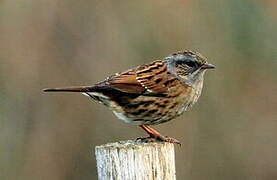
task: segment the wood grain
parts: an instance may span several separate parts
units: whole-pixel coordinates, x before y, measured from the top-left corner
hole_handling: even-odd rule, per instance
[[[174,145],[170,143],[140,143],[133,141],[125,141],[121,142],[111,143],[95,147],[96,161],[97,159],[98,179],[101,180],[138,180],[176,180],[175,169],[175,162]]]

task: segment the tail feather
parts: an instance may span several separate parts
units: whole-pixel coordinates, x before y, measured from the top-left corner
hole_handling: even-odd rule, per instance
[[[92,86],[74,86],[72,87],[66,87],[52,88],[48,88],[42,90],[45,92],[90,92],[92,90]]]

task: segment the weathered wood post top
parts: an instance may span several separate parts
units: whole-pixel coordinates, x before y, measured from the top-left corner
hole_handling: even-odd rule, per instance
[[[104,145],[98,146],[95,149],[96,158],[97,162],[98,178],[100,180],[176,180],[174,145],[170,143],[159,142],[151,143],[143,143],[130,140],[129,141],[125,141],[113,143],[109,143]]]

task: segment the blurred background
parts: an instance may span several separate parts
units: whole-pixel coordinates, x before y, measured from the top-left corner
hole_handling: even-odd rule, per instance
[[[74,85],[91,85],[111,74],[164,57],[178,50],[190,49],[199,51],[217,66],[216,70],[207,72],[202,96],[193,109],[179,118],[157,127],[163,134],[176,138],[182,142],[182,147],[176,146],[177,179],[204,180],[277,180],[277,70],[277,2],[273,0],[162,0],[118,1],[100,0],[69,0],[65,1],[53,0],[2,0],[0,4],[0,160],[0,180],[54,180],[97,179],[94,151],[94,147],[104,143],[137,138],[146,135],[140,128],[118,121],[108,109],[79,94],[43,94],[41,88]]]

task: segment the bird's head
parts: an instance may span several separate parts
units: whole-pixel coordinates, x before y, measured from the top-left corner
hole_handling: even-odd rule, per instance
[[[183,51],[175,53],[165,58],[170,69],[170,71],[177,75],[180,78],[186,82],[186,83],[191,84],[195,81],[200,80],[198,79],[203,79],[204,72],[208,69],[213,69],[216,67],[213,65],[208,63],[206,58],[200,54],[200,53],[188,50]]]

